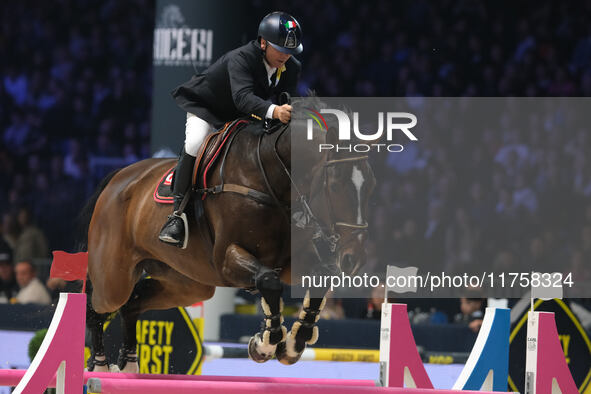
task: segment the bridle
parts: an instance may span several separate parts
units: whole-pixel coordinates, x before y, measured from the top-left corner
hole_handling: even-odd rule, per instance
[[[260,135],[257,153],[260,168],[268,190],[278,206],[284,208],[285,204],[281,203],[274,192],[272,188],[260,159],[260,151],[261,141],[264,134],[276,133],[277,136],[273,144],[274,153],[277,160],[280,164],[294,189],[297,195],[297,201],[301,206],[305,219],[306,227],[313,229],[313,235],[312,240],[319,258],[322,262],[327,260],[329,254],[333,254],[336,250],[341,237],[336,228],[342,227],[353,229],[353,233],[363,232],[367,231],[368,223],[366,222],[359,224],[333,220],[335,216],[331,204],[327,202],[328,208],[328,226],[321,221],[311,208],[305,194],[300,191],[284,161],[281,157],[278,151],[278,142],[288,129],[289,125],[280,124],[278,129],[268,128],[265,133]],[[358,161],[368,160],[368,156],[359,156],[355,157],[329,160],[322,164],[322,190],[325,201],[329,202],[327,168],[331,166]],[[286,215],[290,223],[294,221],[289,210]],[[314,196],[310,196],[309,200],[312,200]]]
[[[339,159],[335,159],[327,161],[323,166],[323,191],[325,195],[326,201],[329,201],[328,190],[328,177],[326,173],[326,169],[330,166],[336,165],[342,163],[361,161],[367,160],[369,156],[358,156],[360,157],[355,157]],[[329,220],[332,224],[331,223],[331,228],[333,229],[339,226],[348,228],[352,228],[356,230],[366,230],[368,227],[368,223],[356,224],[344,222],[335,222],[333,223],[332,219],[334,216],[331,204],[328,204],[329,214]]]
[[[224,153],[220,167],[220,184],[212,187],[196,190],[200,193],[218,194],[224,192],[233,192],[250,198],[262,204],[274,204],[279,208],[289,224],[294,224],[298,227],[312,229],[312,242],[319,259],[322,264],[329,260],[335,252],[341,236],[336,229],[340,227],[352,229],[352,234],[367,231],[368,226],[367,222],[359,224],[333,220],[334,214],[331,204],[327,202],[328,220],[328,226],[320,220],[318,216],[312,211],[305,194],[301,192],[294,181],[288,168],[279,153],[278,146],[281,137],[285,135],[290,125],[280,123],[270,124],[266,122],[263,132],[259,135],[256,154],[257,162],[265,184],[267,193],[244,186],[224,183],[224,171],[226,159],[229,149],[238,133],[232,134]],[[300,205],[303,219],[297,220],[292,216],[290,204],[280,201],[270,182],[261,157],[261,147],[264,135],[276,134],[273,144],[274,154],[294,189],[297,194],[297,201]],[[322,190],[324,201],[329,202],[327,167],[357,161],[367,160],[368,156],[355,157],[329,160],[322,164]],[[314,198],[311,194],[310,201]]]
[[[322,172],[321,191],[323,199],[327,205],[328,219],[327,217],[328,226],[325,225],[312,210],[305,199],[306,198],[297,191],[305,211],[309,217],[309,221],[315,229],[313,239],[319,259],[325,260],[329,250],[331,254],[335,252],[341,237],[337,229],[338,227],[351,228],[353,234],[360,232],[366,232],[368,227],[367,222],[359,224],[340,221],[336,221],[334,211],[330,202],[328,179],[327,171],[328,167],[346,163],[367,160],[369,156],[360,156],[356,157],[329,160],[322,164]],[[310,201],[315,197],[311,194]],[[321,241],[324,245],[320,244]]]

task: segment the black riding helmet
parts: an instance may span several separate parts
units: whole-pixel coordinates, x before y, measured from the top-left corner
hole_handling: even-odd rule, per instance
[[[262,37],[274,48],[283,53],[294,55],[301,53],[303,49],[302,38],[302,32],[299,23],[289,14],[282,12],[274,12],[265,16],[259,24],[258,33],[259,40]]]

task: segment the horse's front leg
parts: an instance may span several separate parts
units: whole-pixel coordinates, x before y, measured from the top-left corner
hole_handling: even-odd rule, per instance
[[[255,287],[261,294],[261,302],[265,318],[261,331],[257,333],[250,339],[248,348],[249,356],[252,360],[261,363],[273,358],[278,344],[285,340],[287,329],[282,325],[283,319],[281,314],[283,306],[281,297],[282,285],[278,273],[262,264],[252,255],[235,243],[227,247],[223,270],[224,278],[238,287],[250,288]]]
[[[310,296],[310,290],[307,290],[298,319],[293,325],[285,341],[280,343],[277,347],[276,354],[277,359],[283,364],[288,365],[294,364],[299,360],[305,349],[307,344],[313,345],[318,340],[318,328],[315,323],[319,320],[319,315],[326,302],[326,290],[314,289],[315,298]]]

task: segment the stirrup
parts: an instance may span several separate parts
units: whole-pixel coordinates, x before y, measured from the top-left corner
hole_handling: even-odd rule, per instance
[[[166,224],[168,224],[171,218],[179,218],[183,223],[184,231],[185,235],[182,243],[176,239],[169,236],[163,236],[162,234],[163,228],[158,236],[159,240],[170,245],[176,246],[180,248],[185,249],[188,243],[188,220],[186,214],[184,213],[179,214],[178,211],[175,211],[167,217],[168,220]]]
[[[178,211],[174,211],[171,216],[180,218],[182,220],[184,227],[184,238],[182,244],[183,245],[179,244],[176,246],[178,246],[182,249],[186,249],[188,243],[189,235],[189,231],[188,220],[186,215],[187,214],[183,212],[179,215]]]

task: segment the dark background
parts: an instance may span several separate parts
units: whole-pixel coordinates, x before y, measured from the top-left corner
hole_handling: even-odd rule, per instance
[[[0,207],[3,237],[15,244],[21,231],[14,220],[18,208],[28,207],[49,242],[47,250],[75,248],[75,217],[88,196],[107,171],[150,156],[153,81],[152,50],[156,13],[156,2],[144,0],[119,1],[45,1],[2,2],[0,12]],[[506,1],[319,1],[243,1],[236,23],[237,2],[223,2],[229,19],[220,21],[221,27],[237,23],[248,32],[238,40],[255,39],[258,20],[270,10],[281,9],[296,15],[304,30],[303,72],[300,87],[301,95],[311,89],[322,96],[589,96],[591,92],[591,2],[526,1],[516,4]],[[559,260],[582,281],[590,278],[591,238],[591,143],[587,129],[574,130],[569,135],[554,133],[540,124],[532,129],[493,130],[475,136],[467,130],[449,130],[449,134],[436,136],[417,148],[416,165],[406,168],[384,161],[379,172],[384,174],[375,193],[368,248],[371,262],[380,249],[393,246],[403,260],[431,258],[471,265],[484,262],[503,267],[524,260],[542,264],[548,259]],[[381,217],[395,217],[398,225],[395,231],[381,231]],[[184,114],[178,111],[181,127],[169,127],[170,141],[180,141]],[[177,142],[170,143],[173,154],[181,148]],[[171,100],[164,94],[157,100]]]

